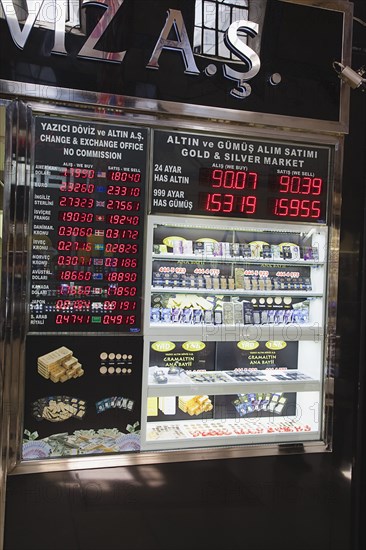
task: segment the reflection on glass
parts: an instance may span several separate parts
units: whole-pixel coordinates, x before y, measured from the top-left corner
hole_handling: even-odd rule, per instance
[[[196,0],[195,13],[194,46],[194,53],[201,54],[225,59],[238,60],[237,56],[231,53],[224,43],[224,34],[232,22],[242,19],[247,20],[249,11],[248,0]],[[242,40],[246,42],[246,37],[243,33]]]

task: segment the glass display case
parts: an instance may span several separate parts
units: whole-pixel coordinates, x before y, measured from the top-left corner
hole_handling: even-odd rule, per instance
[[[146,449],[167,449],[249,443],[294,442],[301,440],[319,440],[321,431],[323,382],[324,376],[324,339],[327,269],[327,226],[305,224],[280,224],[250,220],[242,221],[192,218],[188,221],[180,217],[149,216],[147,257],[145,299],[150,306],[145,308],[145,354],[142,419],[142,447]]]

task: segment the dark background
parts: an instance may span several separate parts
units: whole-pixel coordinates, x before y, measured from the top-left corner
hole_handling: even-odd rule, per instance
[[[27,336],[26,346],[25,399],[25,408],[24,427],[31,432],[37,431],[40,439],[57,433],[66,432],[71,434],[76,430],[83,430],[107,428],[117,428],[125,434],[127,424],[133,424],[137,421],[141,423],[140,415],[141,407],[142,359],[142,337],[99,336],[95,337],[75,335],[54,336],[56,335],[38,336]],[[81,421],[73,417],[65,421],[55,423],[45,420],[37,421],[32,414],[32,403],[41,398],[60,395],[65,395],[86,401],[86,413]],[[65,346],[73,352],[73,356],[81,363],[84,374],[78,378],[56,383],[40,375],[37,370],[37,362],[38,358],[62,346]],[[99,369],[101,365],[100,354],[103,352],[133,355],[132,365],[127,366],[132,369],[131,375],[123,374],[100,374]],[[97,414],[96,402],[114,396],[128,397],[134,401],[134,406],[132,411],[114,408]]]
[[[256,196],[257,202],[254,214],[240,214],[240,218],[265,219],[279,219],[273,213],[273,204],[274,198],[279,196],[278,173],[282,170],[297,170],[302,174],[306,172],[313,173],[315,177],[322,178],[323,182],[321,195],[310,195],[306,198],[314,199],[321,202],[321,217],[315,221],[322,223],[326,222],[326,201],[329,178],[330,148],[308,147],[302,143],[293,144],[289,142],[245,139],[245,129],[242,134],[243,140],[212,136],[208,134],[188,134],[177,132],[154,131],[154,149],[153,164],[154,168],[153,191],[162,190],[166,191],[171,187],[176,191],[182,191],[186,200],[193,202],[193,208],[188,209],[174,204],[170,206],[169,201],[163,206],[155,206],[152,200],[151,213],[185,213],[210,216],[210,212],[205,211],[201,194],[205,194],[210,192],[223,193],[225,189],[212,189],[207,174],[208,168],[215,166],[224,166],[231,164],[234,170],[241,170],[240,165],[246,165],[250,171],[254,171],[258,176],[256,190],[251,190],[248,182],[247,195]],[[189,176],[189,184],[183,183],[171,186],[169,176],[166,184],[155,178],[162,174],[162,170],[156,170],[156,165],[164,166],[166,162],[165,158],[174,165],[182,168],[182,176]],[[256,162],[240,161],[225,161],[225,152],[234,153],[230,147],[222,149],[218,148],[218,142],[237,144],[241,142],[244,146],[248,143],[248,150],[236,152],[237,158],[242,159],[241,155],[246,156],[259,157],[263,160],[259,166]],[[264,160],[266,156],[270,157],[275,161],[280,158],[303,161],[302,165],[286,167],[265,164]],[[313,152],[316,157],[312,158],[305,158],[299,155],[293,156],[286,156],[284,150],[300,149]],[[200,146],[191,147],[186,144],[176,144],[168,142],[169,138],[181,142],[182,136],[199,139]],[[206,159],[181,155],[184,149],[208,153],[210,157]],[[259,146],[270,151],[271,147],[278,148],[282,151],[282,155],[257,153]],[[221,212],[220,217],[238,217],[238,210],[229,213]],[[289,216],[283,219],[290,221],[305,221],[299,217]],[[214,142],[214,148],[204,147],[204,142]],[[253,147],[254,152],[250,152],[249,144]],[[215,158],[218,151],[220,159]],[[218,215],[215,211],[212,215]]]
[[[5,550],[48,550],[51,546],[56,550],[95,550],[107,547],[111,550],[178,550],[187,548],[210,550],[246,548],[282,550],[358,550],[365,547],[365,530],[359,506],[365,502],[365,461],[366,429],[362,417],[365,390],[363,373],[365,353],[364,346],[365,320],[361,305],[365,300],[364,273],[365,158],[366,96],[359,91],[353,91],[351,97],[350,132],[346,139],[343,185],[339,292],[337,308],[338,316],[338,367],[335,373],[334,453],[219,460],[145,466],[10,477],[8,484]],[[366,63],[366,28],[355,20],[352,67],[357,68]],[[363,0],[355,0],[355,15],[366,22],[366,5]],[[325,25],[322,45],[337,50]],[[320,99],[316,108],[327,108],[327,104]],[[350,480],[351,468],[354,478]]]
[[[57,312],[67,314],[67,311],[48,310],[48,306],[55,308],[58,299],[73,300],[72,296],[60,292],[63,283],[69,284],[59,278],[62,271],[83,271],[82,267],[58,267],[57,260],[59,255],[92,257],[135,258],[139,264],[133,270],[137,274],[136,282],[117,285],[136,288],[136,294],[131,301],[136,301],[136,309],[128,311],[119,310],[112,312],[94,311],[94,315],[103,319],[107,315],[121,314],[125,317],[132,314],[135,318],[135,323],[122,325],[98,323],[63,324],[62,328],[68,332],[140,332],[142,324],[141,311],[145,197],[146,179],[147,132],[145,128],[118,126],[120,131],[129,131],[128,138],[108,138],[108,131],[115,129],[115,125],[92,122],[84,123],[71,118],[45,117],[37,117],[34,130],[34,159],[33,174],[37,174],[36,166],[53,166],[51,170],[41,170],[37,172],[52,173],[48,176],[39,175],[40,183],[47,183],[46,187],[34,187],[35,193],[47,193],[54,205],[50,208],[51,214],[45,223],[34,218],[34,210],[47,211],[47,207],[37,206],[37,202],[32,202],[31,219],[36,229],[43,223],[54,228],[34,237],[43,238],[50,244],[49,252],[52,263],[49,267],[50,273],[46,281],[40,281],[32,275],[33,269],[37,271],[33,256],[38,254],[38,250],[32,250],[31,284],[43,283],[48,286],[48,296],[38,296],[36,291],[32,292],[31,300],[41,298],[45,301],[42,310],[38,311],[44,318],[43,324],[30,324],[29,332],[57,332],[60,327],[56,323]],[[59,220],[59,214],[63,212],[84,212],[91,213],[91,210],[74,207],[59,207],[59,198],[66,195],[59,189],[62,178],[62,167],[67,163],[72,163],[75,168],[80,161],[93,167],[95,180],[83,180],[96,185],[94,194],[84,193],[70,194],[74,197],[92,198],[95,202],[104,201],[106,206],[93,208],[94,218],[92,222],[67,222]],[[116,208],[108,210],[107,205],[110,200],[129,200],[129,197],[108,195],[106,191],[98,192],[98,186],[106,188],[114,183],[108,178],[108,167],[115,165],[128,168],[137,168],[141,174],[140,197],[133,202],[140,205],[140,209],[126,212]],[[68,155],[63,152],[66,148],[88,150],[89,145],[73,145],[73,137],[79,140],[80,136],[92,139],[142,144],[142,150],[116,149],[111,151],[122,152],[122,160],[113,160],[88,157],[78,157],[76,153]],[[129,224],[117,226],[121,229],[139,229],[139,237],[134,241],[123,239],[110,239],[95,235],[95,230],[111,228],[116,229],[116,225],[98,222],[95,217],[99,214],[106,217],[110,215],[127,215],[140,217],[137,227]],[[59,135],[70,137],[70,147],[41,141],[40,136],[44,134],[52,135],[51,131],[42,131],[42,123],[54,124],[58,122],[70,125],[70,134],[59,132]],[[106,281],[107,274],[116,270],[105,266],[91,265],[85,270],[92,273],[103,273],[103,280],[92,279],[79,286],[90,286],[92,291],[96,288],[101,288],[106,292],[112,285]],[[63,237],[58,234],[59,226],[74,227],[92,227],[94,235],[87,237]],[[66,251],[57,250],[59,241],[78,242],[82,246],[87,242],[93,247],[90,252]],[[132,244],[138,247],[138,252],[134,254],[105,252],[107,243],[116,245],[127,242],[127,247]],[[92,304],[107,300],[125,301],[127,297],[110,295],[90,294],[76,297],[87,300]],[[95,135],[71,133],[74,125],[84,129],[88,127],[94,128]],[[141,135],[141,141],[132,139],[132,133]],[[96,243],[103,247],[102,252],[94,249]],[[93,310],[89,307],[84,313],[93,316]],[[98,177],[98,171],[105,172],[106,178]],[[64,180],[74,182],[73,176],[67,176]],[[98,131],[105,130],[105,137],[98,135]],[[118,271],[127,273],[133,271],[125,268]],[[37,311],[32,316],[37,320]],[[126,187],[134,187],[129,182]],[[54,172],[59,166],[59,173]]]
[[[68,56],[51,54],[54,40],[52,30],[33,28],[23,51],[15,46],[5,21],[0,20],[0,33],[2,44],[0,55],[0,75],[2,79],[56,86],[74,89],[97,91],[200,105],[209,105],[233,109],[322,119],[332,121],[338,121],[339,81],[332,67],[333,61],[341,59],[342,13],[299,5],[293,5],[275,0],[268,0],[261,47],[261,70],[250,82],[252,94],[244,100],[234,99],[229,91],[236,86],[235,82],[224,78],[221,63],[217,63],[217,73],[209,79],[203,71],[213,60],[195,56],[200,75],[186,75],[181,52],[163,50],[159,60],[159,70],[145,69],[165,24],[167,9],[181,10],[192,47],[195,0],[126,0],[100,42],[97,48],[106,51],[127,51],[122,63],[106,63],[76,57],[86,39],[70,32],[66,33],[65,43]],[[91,33],[102,12],[102,8],[89,5],[86,9],[87,30]],[[274,73],[281,73],[282,81],[279,86],[268,85],[268,79]],[[243,63],[238,66],[232,65],[237,71],[245,72],[245,67]],[[177,40],[174,32],[172,39]]]

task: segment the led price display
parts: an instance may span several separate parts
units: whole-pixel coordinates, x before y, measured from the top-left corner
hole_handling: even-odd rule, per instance
[[[210,216],[325,223],[326,218],[330,155],[330,147],[270,141],[245,140],[231,137],[226,139],[204,134],[191,135],[166,131],[156,131],[154,136],[153,183],[151,212],[156,213],[164,212],[206,215]]]
[[[118,133],[113,125],[76,121],[71,124],[49,125],[49,117],[36,117],[35,124],[33,227],[33,242],[31,279],[30,330],[50,332],[139,332],[141,328],[142,262],[141,256],[144,231],[144,214],[147,131],[139,128],[118,128]],[[107,140],[113,149],[105,150],[105,140],[95,140],[96,147],[92,149],[80,145],[84,142],[75,136],[90,132],[97,136],[118,135],[120,140]],[[51,138],[44,139],[45,129],[52,126],[64,134],[64,143],[72,143],[75,147],[54,147]],[[70,131],[69,139],[65,142],[68,127]]]

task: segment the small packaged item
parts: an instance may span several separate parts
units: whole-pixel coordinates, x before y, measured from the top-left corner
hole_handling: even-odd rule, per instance
[[[267,411],[268,409],[269,404],[271,399],[271,395],[270,393],[266,393],[264,397],[261,402],[261,410],[263,411]]]
[[[219,290],[220,286],[220,281],[218,277],[213,277],[212,281],[213,285],[213,289],[215,290]]]
[[[251,281],[250,277],[246,276],[244,276],[244,290],[251,290],[252,288]]]
[[[161,321],[164,323],[170,323],[172,319],[172,309],[170,308],[162,308],[161,311]]]
[[[265,244],[262,248],[262,253],[263,259],[272,259],[273,255],[270,245]]]
[[[171,274],[165,273],[163,277],[163,284],[165,287],[170,286],[172,286]]]
[[[204,242],[204,252],[205,256],[212,256],[213,254],[214,243],[212,242]]]
[[[243,324],[244,322],[243,307],[243,303],[241,302],[234,302],[233,307],[234,305],[234,324]]]
[[[230,246],[230,253],[231,257],[239,257],[240,255],[240,247],[239,243],[232,243]]]
[[[265,289],[265,280],[263,278],[259,278],[258,281],[259,290],[262,291],[266,290]]]
[[[254,243],[250,245],[251,249],[251,258],[254,259],[260,259],[261,255],[261,247],[259,244],[255,243]]]
[[[312,290],[312,288],[311,281],[309,277],[305,277],[304,279],[305,289],[308,290]]]
[[[158,416],[158,398],[156,397],[148,397],[147,402],[147,416],[149,417],[154,416]]]
[[[290,309],[286,310],[285,309],[284,316],[284,323],[287,324],[294,322],[298,322],[294,320],[293,315],[294,311]]]
[[[235,282],[233,278],[232,277],[228,277],[228,289],[230,290],[234,290],[235,288]]]
[[[150,317],[150,321],[153,322],[159,322],[160,320],[160,308],[154,307],[152,307],[151,310]]]
[[[203,254],[204,252],[204,243],[202,242],[194,242],[193,245],[193,250],[194,254]]]
[[[268,310],[262,310],[261,314],[261,318],[262,324],[267,324],[269,323],[268,318]]]
[[[315,261],[319,261],[319,249],[317,245],[314,245],[312,248],[312,252],[313,260]]]
[[[230,243],[226,242],[222,242],[221,244],[222,256],[226,258],[230,257]]]
[[[244,269],[242,268],[235,268],[234,274],[235,280],[235,288],[238,289],[244,289]]]
[[[202,315],[203,313],[201,309],[193,309],[193,322],[194,324],[198,324],[202,322]]]
[[[129,411],[132,411],[134,406],[134,401],[131,399],[129,399],[127,403],[126,409]]]
[[[253,313],[253,304],[250,302],[248,302],[244,301],[243,304],[244,324],[248,324],[250,325],[254,324]]]
[[[249,244],[244,244],[240,245],[240,254],[243,258],[248,259],[250,259],[252,255],[251,254],[251,248]]]
[[[212,280],[211,276],[207,275],[204,276],[205,288],[208,289],[212,289]]]
[[[274,277],[272,283],[273,281],[273,289],[275,290],[279,290],[281,288],[280,279],[279,277]]]
[[[167,377],[162,369],[157,369],[153,374],[154,381],[159,384],[165,384],[168,382],[168,378]]]
[[[281,397],[280,397],[277,404],[274,409],[274,412],[278,414],[280,414],[282,413],[286,403],[287,399],[283,396]]]
[[[182,246],[183,254],[188,255],[192,255],[193,253],[193,242],[189,240],[185,240],[183,241],[182,242]]]
[[[181,319],[182,311],[181,309],[177,308],[173,308],[172,311],[172,322],[175,323],[179,323]]]
[[[182,322],[188,324],[192,322],[193,314],[193,308],[184,308],[182,314]]]
[[[161,286],[163,285],[163,281],[162,274],[158,272],[153,272],[153,286]]]
[[[271,245],[272,258],[275,260],[279,260],[283,258],[282,257],[281,250],[279,245]]]
[[[276,311],[274,310],[268,310],[267,319],[268,324],[274,324],[275,320],[275,315]]]
[[[220,242],[215,242],[217,243],[213,243],[213,255],[216,256],[222,256],[222,243]]]
[[[288,246],[286,245],[282,247],[283,259],[287,260],[292,259],[292,255],[291,246]]]
[[[183,252],[183,244],[182,240],[173,240],[173,254],[176,255],[181,255]]]
[[[253,324],[258,325],[262,324],[261,315],[261,311],[258,309],[253,309]]]
[[[294,260],[299,260],[300,258],[300,249],[298,245],[291,245],[290,247],[293,261]]]
[[[211,310],[208,310],[204,311],[204,323],[207,324],[213,324],[214,320],[213,311]]]
[[[293,290],[294,288],[295,282],[293,281],[295,280],[290,277],[286,277],[285,280],[285,288],[288,290]]]
[[[274,395],[273,393],[268,407],[268,409],[269,411],[274,412],[275,409],[278,404],[279,400],[282,395],[281,393],[277,394],[276,392]]]
[[[224,302],[223,304],[223,308],[222,313],[223,323],[226,324],[233,325],[234,323],[234,304],[230,302]]]
[[[179,275],[177,273],[173,273],[171,277],[172,285],[174,287],[179,287],[180,285]]]
[[[274,323],[277,324],[283,324],[284,322],[284,318],[285,310],[279,309],[280,310],[276,310],[275,314]]]
[[[217,325],[221,325],[223,321],[222,317],[222,311],[217,309],[214,312],[214,324]]]
[[[164,415],[175,415],[176,413],[176,400],[175,396],[167,396],[163,397],[159,397],[159,408]]]
[[[258,278],[257,276],[253,276],[251,279],[251,284],[252,290],[258,290]]]
[[[221,276],[220,279],[220,287],[222,290],[226,290],[227,288],[227,278],[223,276]]]

